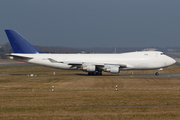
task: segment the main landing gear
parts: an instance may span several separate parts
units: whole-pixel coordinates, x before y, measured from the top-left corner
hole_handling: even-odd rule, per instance
[[[96,72],[88,72],[88,76],[93,75],[100,75],[101,77],[102,73],[103,72],[98,71]]]
[[[94,75],[94,72],[88,72],[88,75]]]

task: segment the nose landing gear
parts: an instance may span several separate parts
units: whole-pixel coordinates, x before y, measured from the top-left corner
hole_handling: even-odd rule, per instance
[[[157,72],[155,74],[157,77],[159,74],[159,70],[163,70],[163,68],[157,69]]]
[[[159,74],[159,72],[156,72],[155,75],[158,76]]]

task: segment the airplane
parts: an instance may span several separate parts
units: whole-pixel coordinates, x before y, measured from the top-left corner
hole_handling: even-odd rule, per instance
[[[18,33],[14,30],[9,29],[5,30],[5,31],[10,43],[14,53],[8,54],[7,57],[8,55],[11,59],[21,61],[32,64],[45,66],[55,68],[61,69],[76,70],[81,70],[89,73],[87,74],[90,75],[102,75],[102,71],[107,72],[114,73],[118,73],[122,70],[146,70],[157,69],[157,71],[155,75],[159,76],[159,70],[161,70],[166,67],[173,65],[173,64],[177,62],[172,58],[159,51],[145,51],[131,52],[115,54],[50,54],[42,53],[31,44]]]

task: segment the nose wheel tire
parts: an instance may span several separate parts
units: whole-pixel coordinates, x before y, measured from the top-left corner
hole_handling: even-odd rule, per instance
[[[157,76],[160,74],[157,72],[154,74]]]

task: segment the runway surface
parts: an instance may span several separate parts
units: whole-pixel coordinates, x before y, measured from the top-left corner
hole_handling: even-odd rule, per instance
[[[145,108],[160,107],[180,107],[180,105],[148,105],[146,106],[64,106],[50,107],[46,107],[49,108]]]
[[[103,75],[101,76],[106,76],[106,77],[110,76],[123,77],[180,77],[180,74],[161,74],[158,76],[157,76],[153,74],[147,74],[133,75],[124,75],[121,74],[117,75]],[[29,76],[33,77],[42,76],[87,76],[88,78],[88,75],[86,74],[76,74],[70,75],[72,74],[67,75],[69,74],[65,75],[40,75],[32,74],[30,75],[26,74],[0,74],[0,76]]]
[[[17,63],[0,63],[0,65],[15,65],[19,63]]]
[[[146,74],[132,75],[124,75],[120,74],[116,75],[110,74],[112,75],[101,75],[104,76],[108,76],[106,77],[111,76],[124,77],[180,77],[180,74],[161,74],[158,76],[157,76],[153,74]],[[54,75],[57,76],[89,76],[86,74],[76,74],[74,75]],[[48,75],[51,76],[55,76],[53,75]]]
[[[180,77],[180,74],[161,74],[158,76],[157,76],[153,74],[146,74],[144,75],[122,75],[120,76],[125,76],[138,77]]]
[[[157,76],[153,74],[146,74],[132,75],[134,74],[128,75],[117,74],[115,75],[112,74],[108,75],[106,74],[101,76],[110,76],[125,77],[180,77],[180,74],[161,74],[158,76]],[[33,75],[36,76],[89,76],[86,74],[74,74],[70,75],[72,74],[69,74],[65,75]],[[24,64],[20,63],[0,63],[0,65],[32,65],[30,64],[22,63]],[[26,74],[5,74],[7,75],[0,74],[0,76],[29,76]]]
[[[0,67],[2,65],[30,65],[32,64],[20,63],[13,62],[11,63],[0,63]]]

